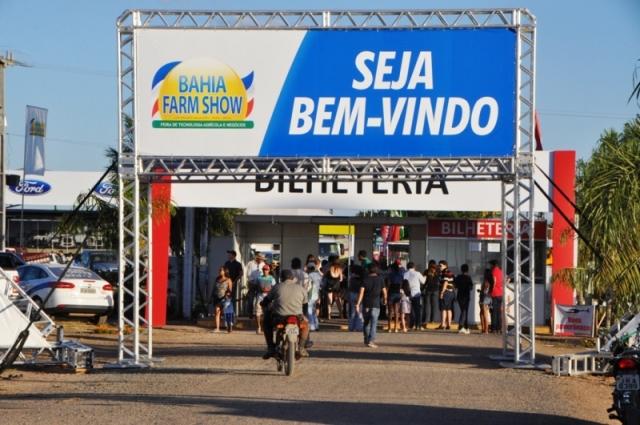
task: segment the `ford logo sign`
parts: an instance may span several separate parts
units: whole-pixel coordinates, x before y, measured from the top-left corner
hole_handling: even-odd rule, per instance
[[[9,185],[9,189],[13,192],[20,195],[41,195],[45,194],[51,190],[51,185],[46,182],[38,180],[30,180],[26,179],[21,181],[18,185],[10,186]]]
[[[98,186],[95,191],[96,195],[103,197],[108,198],[114,197],[117,193],[117,189],[116,185],[113,184],[108,182],[103,182],[98,185]]]

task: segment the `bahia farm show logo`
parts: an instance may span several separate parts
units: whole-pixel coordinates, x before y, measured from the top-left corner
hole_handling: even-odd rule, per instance
[[[253,128],[254,122],[248,119],[254,108],[253,89],[254,71],[242,78],[229,66],[217,60],[209,58],[201,58],[184,61],[170,62],[160,67],[153,76],[152,89],[155,99],[152,108],[153,128],[208,129],[224,128],[229,129],[235,128],[240,129]]]
[[[8,186],[11,191],[19,195],[35,196],[36,195],[43,195],[51,190],[51,185],[44,181],[38,180],[26,179],[21,181],[18,185],[10,185]]]

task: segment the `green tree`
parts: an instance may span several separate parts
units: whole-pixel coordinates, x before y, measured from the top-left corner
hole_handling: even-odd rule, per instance
[[[65,215],[58,230],[59,233],[83,234],[88,228],[92,228],[92,234],[101,236],[108,248],[116,248],[118,244],[119,231],[118,220],[118,197],[117,192],[112,199],[106,199],[94,193],[87,200],[82,209],[82,213],[77,215],[64,226],[71,213]],[[170,216],[175,215],[176,210],[171,201],[153,199],[152,204],[153,216],[167,209]],[[104,153],[110,165],[118,162],[118,151],[113,148],[108,148]],[[116,172],[112,172],[104,179],[118,189],[118,177]],[[141,220],[146,214],[147,208],[147,199],[142,197],[140,207]],[[79,194],[74,209],[87,194],[87,192]],[[146,193],[148,183],[141,183],[140,190],[142,194]],[[146,235],[147,229],[145,225],[141,230]],[[131,197],[133,193],[125,193],[125,197]]]
[[[117,247],[118,241],[118,221],[117,198],[110,200],[92,194],[86,201],[79,214],[70,219],[71,212],[64,215],[58,229],[58,233],[84,234],[87,228],[91,228],[93,236],[98,235],[103,238],[106,247],[112,248]],[[110,164],[117,162],[118,152],[112,148],[108,148],[104,153]],[[111,173],[104,179],[118,187],[117,174]],[[74,208],[78,206],[82,199],[86,196],[86,192],[80,194],[77,199]]]
[[[640,60],[639,60],[634,72],[633,81],[633,89],[629,99],[630,102],[635,96],[636,101],[640,103]]]
[[[221,208],[214,208],[210,209],[209,208],[208,221],[210,235],[215,236],[227,236],[232,234],[234,231],[235,216],[244,214],[245,210],[243,209]]]
[[[577,202],[582,214],[579,227],[599,253],[592,252],[581,242],[579,250],[579,267],[571,271],[565,271],[564,276],[579,290],[591,293],[595,299],[612,301],[613,313],[619,315],[629,310],[639,311],[640,303],[640,116],[625,125],[622,132],[608,130],[601,137],[589,160],[578,163]]]

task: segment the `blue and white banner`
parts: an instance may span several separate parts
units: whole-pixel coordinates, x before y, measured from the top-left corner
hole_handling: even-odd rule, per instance
[[[202,30],[138,29],[136,33],[136,121],[138,152],[144,155],[293,157],[297,156],[330,157],[493,157],[514,155],[516,70],[516,34],[508,29],[326,30],[291,31],[277,30]]]
[[[47,109],[31,106],[27,106],[26,113],[25,142],[24,165],[24,173],[27,175],[44,175],[45,171],[45,151],[44,140],[46,136],[47,113]]]
[[[99,171],[57,171],[47,170],[44,176],[36,178],[30,177],[20,181],[18,185],[9,185],[6,194],[6,203],[9,208],[21,205],[23,197],[25,209],[59,210],[70,210],[78,202],[80,197],[89,191],[103,173]],[[98,189],[97,195],[104,201],[117,204],[117,196],[113,197],[114,193],[117,193],[117,187],[104,182]],[[22,170],[7,170],[7,174],[20,174]]]

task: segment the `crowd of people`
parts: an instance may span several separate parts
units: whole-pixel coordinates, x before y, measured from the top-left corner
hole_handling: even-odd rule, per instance
[[[416,271],[414,262],[408,262],[405,270],[398,259],[386,270],[366,258],[366,253],[361,252],[359,256],[360,264],[351,265],[348,288],[350,293],[349,300],[356,300],[349,312],[349,330],[363,330],[365,344],[374,348],[378,319],[381,312],[386,310],[387,320],[387,332],[396,332],[421,331],[427,329],[429,323],[437,323],[437,329],[450,330],[453,321],[454,303],[459,305],[458,332],[462,334],[470,334],[469,311],[474,286],[467,263],[460,266],[460,272],[457,276],[449,269],[447,261],[442,260],[437,263],[432,259],[423,273]],[[480,332],[485,333],[502,331],[501,319],[502,315],[503,273],[496,261],[491,261],[485,272],[478,294],[481,321]]]
[[[256,322],[256,333],[261,334],[270,327],[265,321],[264,300],[278,284],[283,272],[290,273],[291,279],[303,288],[306,298],[304,316],[310,331],[319,331],[321,318],[330,319],[335,311],[339,317],[348,319],[348,330],[363,332],[365,345],[375,348],[378,323],[381,313],[387,317],[387,332],[423,331],[433,322],[441,330],[450,330],[454,319],[454,304],[458,304],[459,316],[457,320],[459,334],[470,334],[469,312],[474,284],[467,264],[461,265],[457,276],[450,270],[446,260],[431,260],[423,272],[416,270],[415,264],[410,261],[403,267],[401,260],[397,259],[390,264],[377,262],[368,258],[366,251],[360,251],[356,260],[348,266],[335,255],[324,260],[310,253],[304,262],[299,258],[292,258],[290,269],[279,271],[279,266],[267,264],[261,253],[256,253],[253,260],[248,263],[245,272],[242,265],[237,259],[236,251],[227,251],[229,259],[219,270],[212,292],[211,301],[214,309],[215,325],[214,332],[220,332],[221,319],[223,317],[227,332],[232,332],[234,320],[234,287],[240,283],[245,273],[247,285],[243,299],[245,312]],[[485,270],[477,298],[480,311],[480,329],[482,333],[501,332],[503,285],[503,272],[493,259]]]

